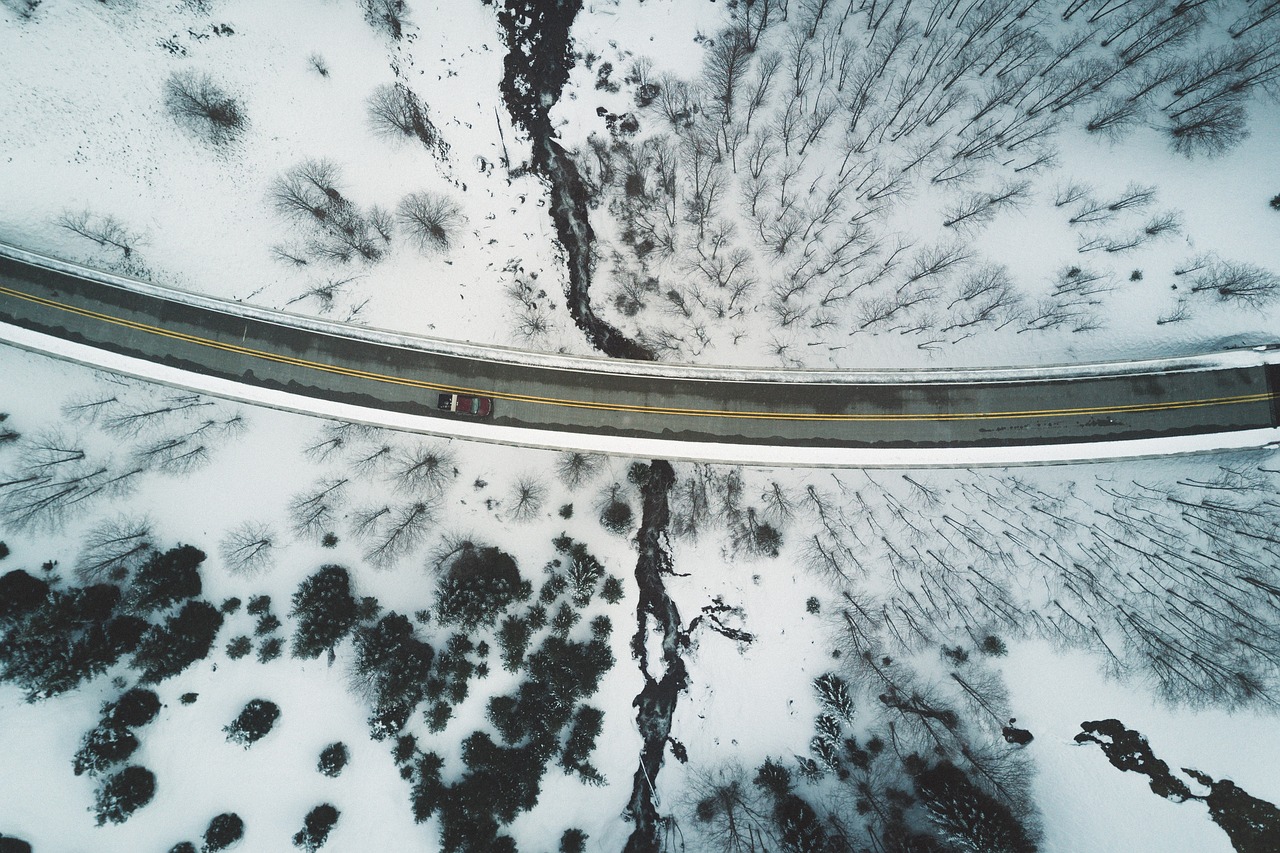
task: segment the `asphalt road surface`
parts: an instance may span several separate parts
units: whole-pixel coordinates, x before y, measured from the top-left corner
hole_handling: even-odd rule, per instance
[[[628,375],[613,361],[608,369],[548,367],[522,363],[510,353],[492,360],[432,352],[429,340],[414,348],[291,326],[286,314],[275,320],[241,316],[235,303],[216,308],[114,285],[78,268],[58,270],[0,253],[0,321],[98,348],[191,371],[300,395],[419,415],[451,417],[435,410],[437,394],[447,390],[493,397],[493,424],[531,429],[693,441],[782,446],[847,447],[959,447],[1083,442],[1197,434],[1280,426],[1280,365],[1151,372],[1122,372],[1078,378],[1042,378],[1029,370],[1021,381],[874,383],[799,381],[778,372],[778,382]]]

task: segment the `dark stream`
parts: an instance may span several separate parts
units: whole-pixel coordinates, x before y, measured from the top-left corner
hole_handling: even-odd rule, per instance
[[[639,550],[635,575],[638,584],[637,629],[632,642],[632,653],[639,665],[645,684],[634,701],[637,711],[637,725],[643,740],[640,763],[633,780],[633,792],[624,814],[635,824],[624,850],[628,853],[656,853],[659,848],[658,816],[653,787],[662,766],[678,695],[688,684],[687,670],[680,653],[686,642],[678,609],[665,592],[663,576],[672,572],[671,559],[667,549],[667,531],[669,520],[669,493],[676,479],[671,464],[665,461],[652,461],[641,481],[643,506],[641,523],[637,538]],[[661,631],[661,669],[656,677],[651,669],[646,640],[652,626]]]
[[[574,62],[569,32],[582,0],[505,0],[497,15],[507,47],[501,93],[513,122],[528,132],[533,148],[532,170],[548,182],[551,215],[566,256],[568,271],[567,305],[575,322],[594,347],[609,357],[639,360],[655,360],[652,352],[594,314],[590,296],[594,234],[588,216],[587,191],[572,159],[555,138],[548,114],[560,95]]]

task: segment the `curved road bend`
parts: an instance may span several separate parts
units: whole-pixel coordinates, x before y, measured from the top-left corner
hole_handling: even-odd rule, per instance
[[[652,376],[626,362],[580,359],[571,367],[522,363],[518,352],[497,350],[492,360],[431,351],[431,340],[404,339],[398,344],[381,343],[366,331],[260,310],[244,317],[241,306],[123,280],[62,262],[0,247],[0,321],[98,348],[191,371],[300,395],[419,415],[440,416],[433,406],[437,391],[470,391],[496,399],[494,423],[506,426],[607,435],[744,444],[827,447],[951,447],[1083,442],[1196,434],[1280,426],[1280,365],[1264,362],[1234,368],[1212,365],[1157,372],[1129,367],[1076,378],[1046,378],[1029,369],[1024,378],[1002,371],[1000,381],[953,381],[897,382],[890,380],[850,384],[780,371],[753,371],[753,381],[700,378],[698,370],[672,370],[677,376]]]

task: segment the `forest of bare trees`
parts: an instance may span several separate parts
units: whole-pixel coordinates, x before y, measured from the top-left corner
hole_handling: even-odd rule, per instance
[[[994,329],[1092,331],[1105,324],[1102,298],[1004,273],[1002,286],[983,287],[992,270],[969,246],[989,223],[1037,200],[1063,207],[1082,253],[1117,257],[1180,231],[1179,213],[1156,208],[1156,188],[1132,184],[1114,199],[1082,186],[1045,186],[1058,158],[1058,131],[1078,126],[1116,141],[1141,128],[1155,128],[1176,153],[1207,158],[1227,151],[1245,136],[1251,100],[1275,97],[1280,73],[1280,16],[1245,1],[1221,6],[1153,0],[1075,0],[1048,6],[1011,0],[778,3],[759,0],[732,8],[726,28],[706,37],[704,71],[696,80],[678,79],[637,58],[627,74],[639,124],[612,120],[608,137],[595,135],[577,157],[595,203],[606,206],[620,224],[619,242],[606,258],[613,290],[607,299],[644,344],[668,360],[695,359],[712,348],[732,346],[749,333],[748,312],[766,310],[773,324],[773,357],[784,366],[843,348],[849,335],[894,335],[927,352]],[[896,214],[906,203],[941,206],[936,223],[913,222],[909,234]]]

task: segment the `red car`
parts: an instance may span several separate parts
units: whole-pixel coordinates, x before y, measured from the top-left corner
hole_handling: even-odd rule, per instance
[[[481,418],[490,416],[493,409],[493,402],[491,398],[478,396],[445,393],[438,396],[438,408],[443,411]]]

